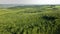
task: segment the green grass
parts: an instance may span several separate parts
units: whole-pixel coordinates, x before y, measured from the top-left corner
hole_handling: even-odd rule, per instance
[[[55,6],[56,9],[51,8],[53,7],[48,7],[44,6],[46,7],[42,6],[44,7],[39,8],[41,7],[37,8],[30,8],[16,9],[17,10],[11,9],[0,9],[0,34],[60,34],[60,9],[59,11],[60,8],[56,7]]]

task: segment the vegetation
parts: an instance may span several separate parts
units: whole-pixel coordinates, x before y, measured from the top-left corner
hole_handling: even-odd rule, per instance
[[[47,5],[43,6],[39,6],[33,7],[29,7],[19,8],[21,7],[15,8],[17,7],[13,8],[15,7],[11,8],[13,7],[8,8],[0,9],[0,34],[60,34],[60,6],[56,5]]]

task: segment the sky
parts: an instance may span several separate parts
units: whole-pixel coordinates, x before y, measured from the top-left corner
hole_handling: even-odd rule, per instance
[[[0,4],[60,4],[60,0],[0,0]]]

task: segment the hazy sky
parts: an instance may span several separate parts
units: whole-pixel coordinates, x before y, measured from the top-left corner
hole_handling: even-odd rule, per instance
[[[0,4],[60,4],[60,0],[0,0]]]

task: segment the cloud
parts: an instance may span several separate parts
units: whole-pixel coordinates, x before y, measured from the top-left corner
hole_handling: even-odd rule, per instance
[[[0,0],[0,4],[60,4],[60,0]]]

